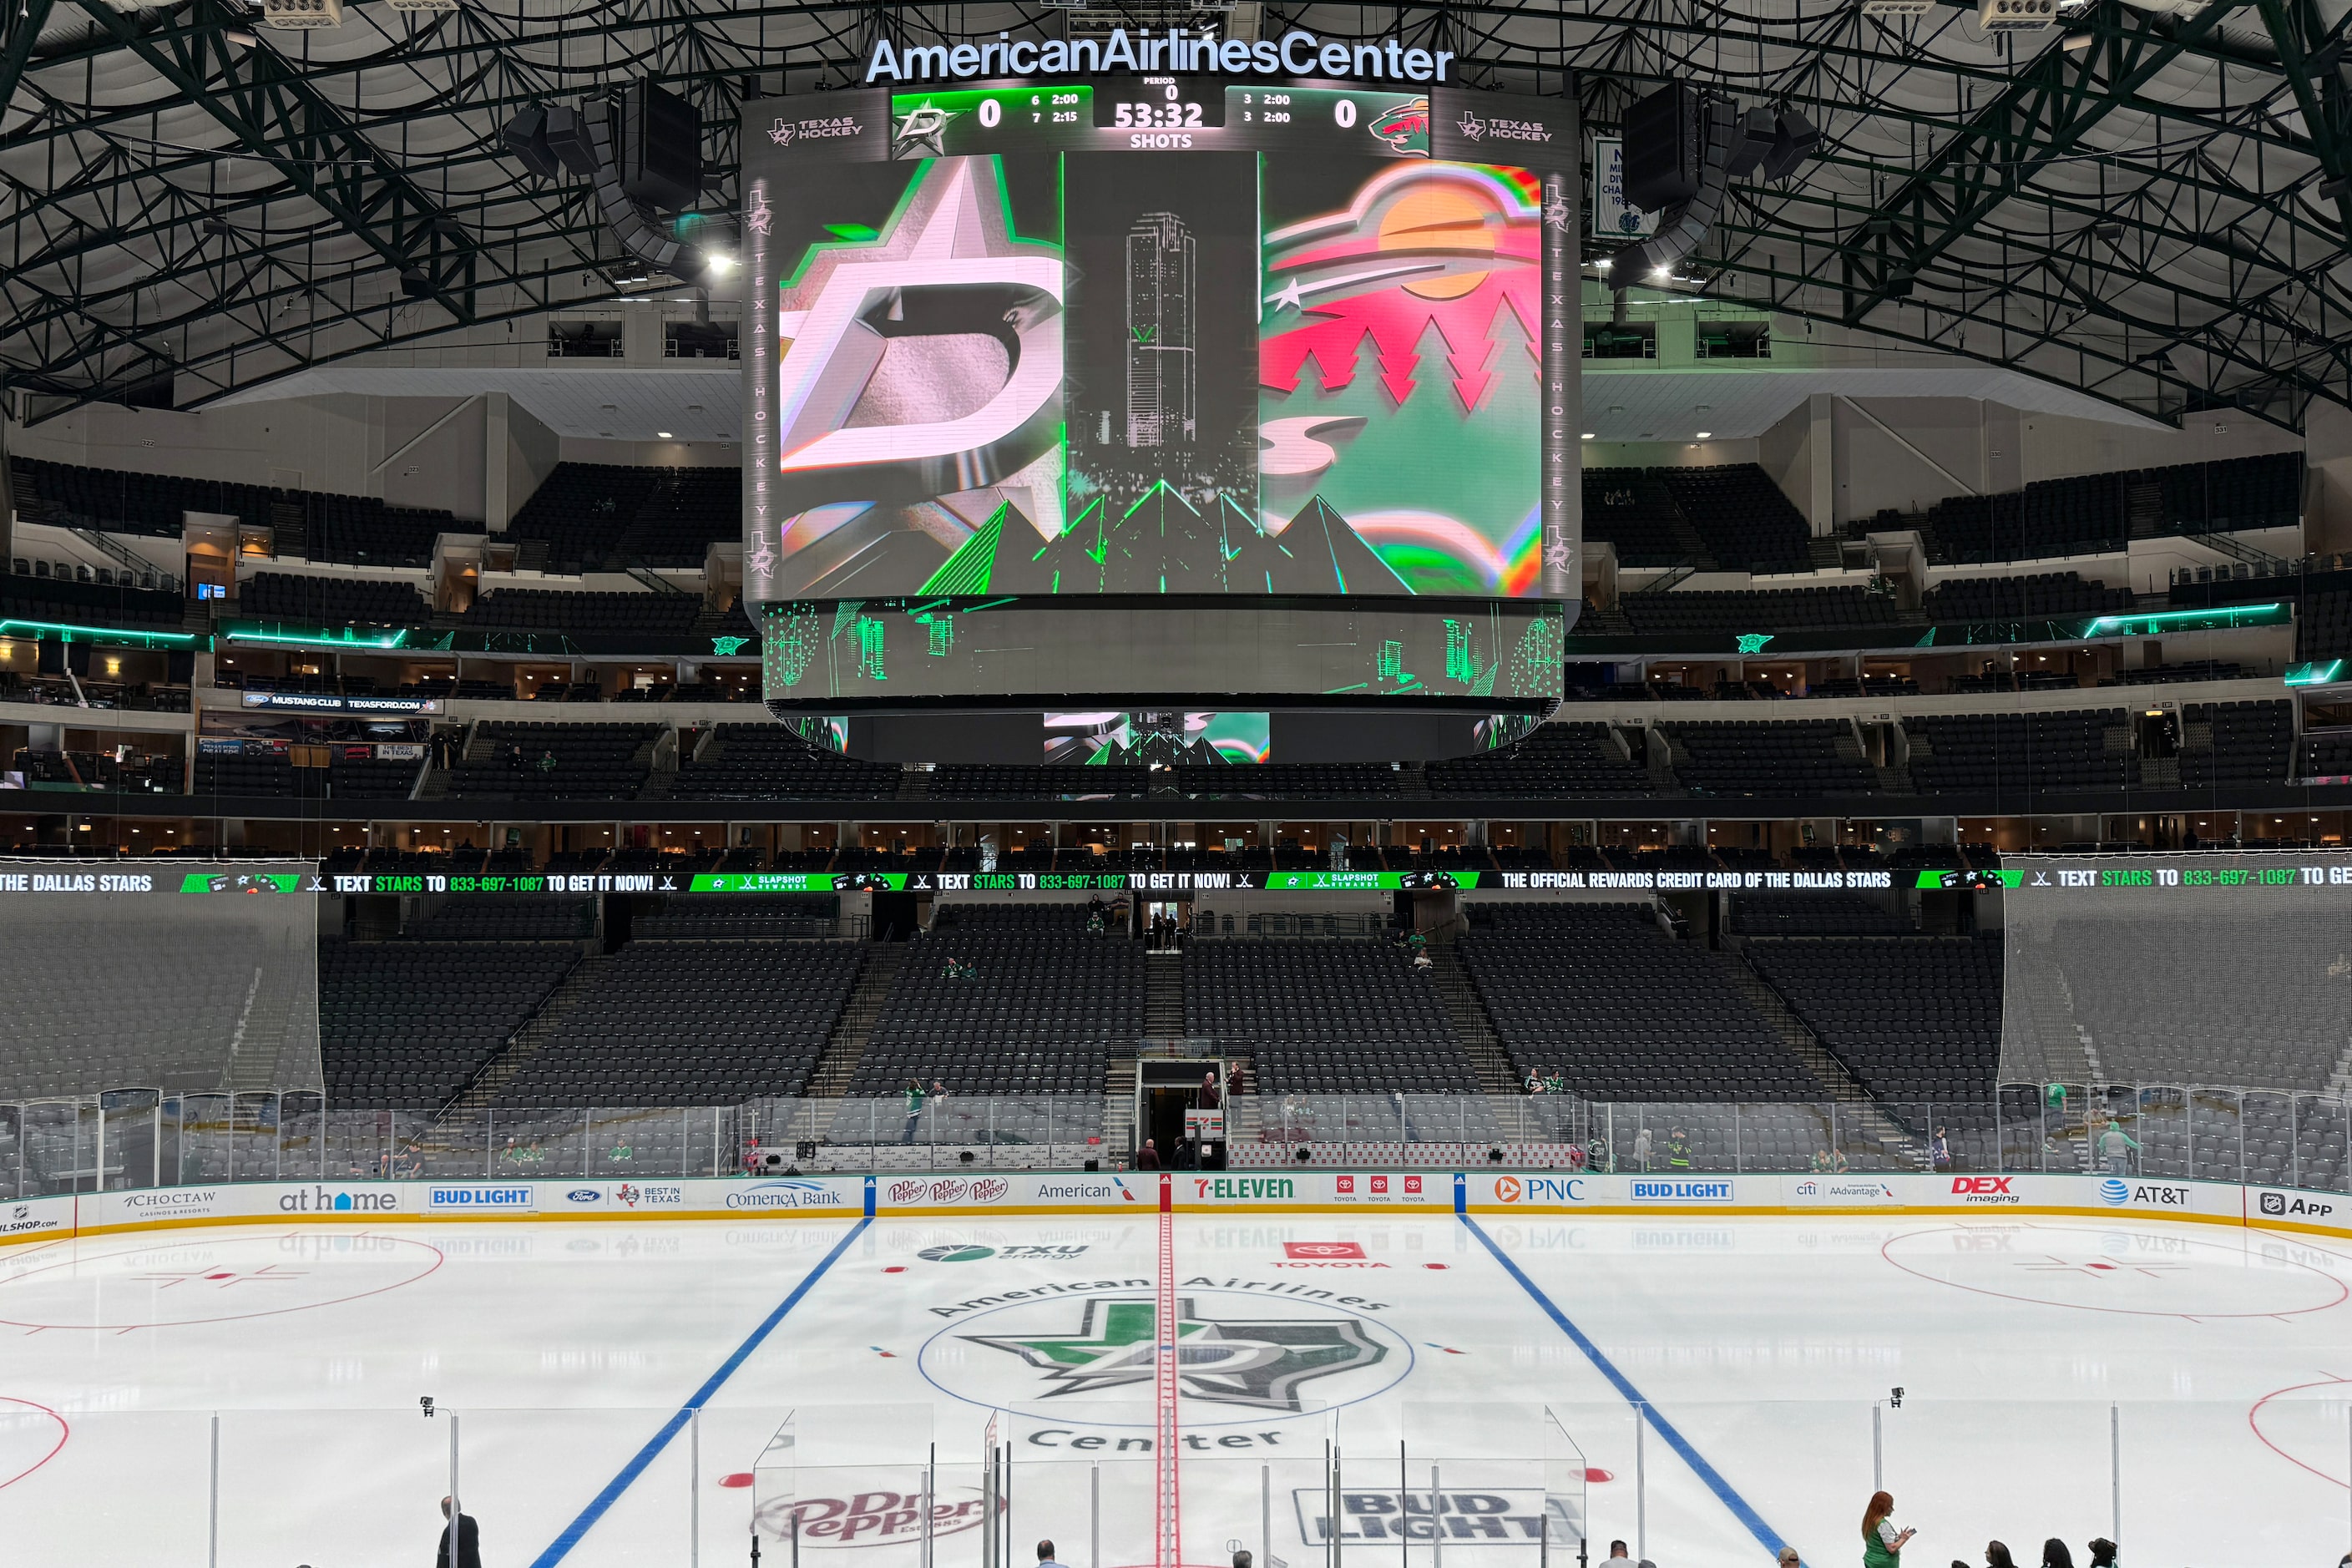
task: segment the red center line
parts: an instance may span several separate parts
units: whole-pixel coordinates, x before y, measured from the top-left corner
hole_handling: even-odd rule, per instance
[[[1179,1568],[1181,1558],[1178,1402],[1179,1324],[1176,1309],[1172,1222],[1172,1177],[1163,1172],[1160,1177],[1157,1295],[1155,1313],[1156,1514],[1156,1568]]]

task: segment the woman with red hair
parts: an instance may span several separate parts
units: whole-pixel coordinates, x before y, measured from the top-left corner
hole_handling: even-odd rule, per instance
[[[1872,1494],[1863,1521],[1862,1532],[1864,1543],[1864,1568],[1900,1568],[1900,1552],[1915,1532],[1910,1530],[1897,1531],[1891,1519],[1894,1504],[1891,1494],[1882,1490]]]

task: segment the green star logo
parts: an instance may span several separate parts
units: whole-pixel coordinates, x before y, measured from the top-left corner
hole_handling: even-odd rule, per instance
[[[1210,1402],[1295,1413],[1302,1409],[1299,1387],[1319,1377],[1376,1364],[1386,1358],[1387,1347],[1372,1339],[1356,1319],[1243,1321],[1208,1318],[1190,1298],[1178,1300],[1175,1342],[1165,1345],[1156,1332],[1156,1302],[1132,1300],[1088,1300],[1076,1331],[1065,1334],[961,1336],[970,1342],[1008,1352],[1045,1374],[1047,1397],[1092,1393],[1152,1380],[1159,1354],[1172,1350],[1185,1394]]]
[[[1768,634],[1745,634],[1737,636],[1738,651],[1744,655],[1759,654],[1775,637]]]
[[[723,636],[711,638],[714,657],[730,657],[737,653],[750,639],[741,637]]]

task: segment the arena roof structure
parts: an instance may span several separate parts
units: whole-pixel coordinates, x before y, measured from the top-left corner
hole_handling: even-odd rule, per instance
[[[1145,5],[1123,14],[1140,26],[1188,20],[1273,37],[1296,26],[1328,40],[1393,37],[1455,53],[1471,84],[1580,99],[1590,125],[1613,124],[1633,98],[1676,77],[1753,105],[1797,109],[1825,133],[1819,153],[1782,185],[1738,183],[1723,221],[1678,275],[1677,286],[2039,376],[2159,419],[2226,407],[2296,427],[2312,399],[2352,400],[2352,71],[2343,50],[2352,0],[2092,0],[2041,32],[1987,34],[1975,8],[1939,4],[1909,19],[1866,16],[1856,0],[1527,0],[1426,7],[1249,6],[1220,14]],[[338,27],[278,32],[242,0],[119,6],[105,0],[16,0],[0,26],[0,372],[26,420],[96,400],[192,407],[313,365],[656,286],[605,234],[584,181],[533,175],[502,148],[499,131],[518,110],[651,78],[694,100],[707,127],[705,209],[722,220],[736,198],[735,109],[745,95],[821,90],[859,81],[872,46],[1061,29],[1070,13],[1049,6],[465,0],[443,11],[351,4]]]

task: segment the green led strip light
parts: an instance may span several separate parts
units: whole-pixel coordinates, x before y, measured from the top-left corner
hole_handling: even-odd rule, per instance
[[[55,633],[61,641],[103,638],[142,647],[186,646],[199,641],[198,634],[151,632],[19,619],[0,619],[0,636],[30,635],[37,640],[45,634]]]

